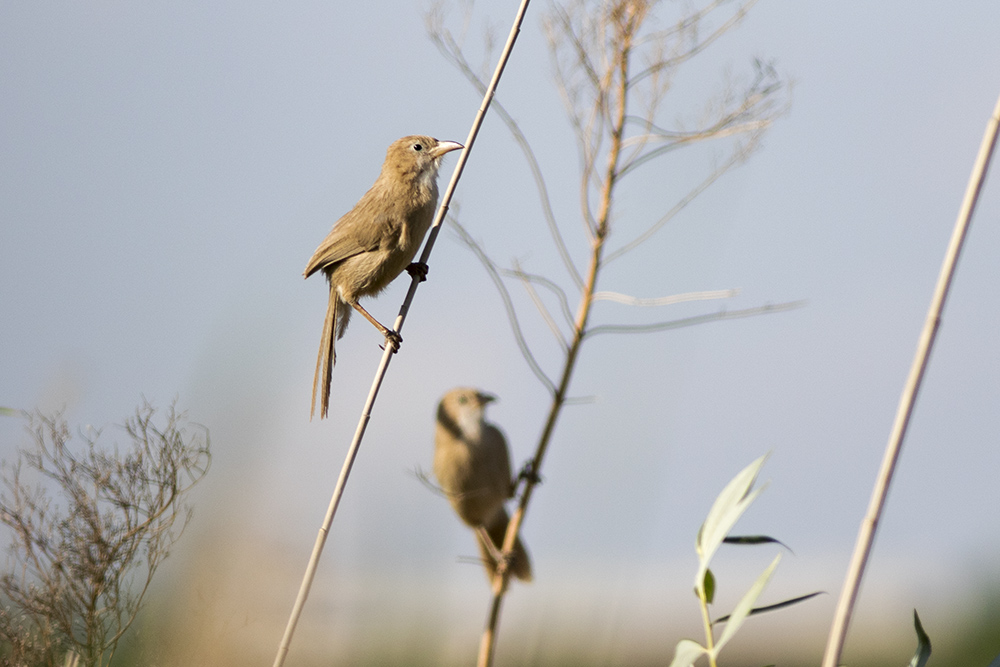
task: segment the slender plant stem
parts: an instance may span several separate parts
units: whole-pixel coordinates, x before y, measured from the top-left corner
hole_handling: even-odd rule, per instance
[[[703,586],[699,586],[697,590],[701,609],[706,641],[705,647],[708,652],[709,667],[717,667],[716,658],[714,654],[714,646],[715,648],[713,628],[710,613],[708,600],[705,592]]]
[[[274,667],[280,667],[284,662],[316,572],[323,549],[357,454],[370,417],[372,408],[392,355],[391,346],[387,345],[383,355],[360,420],[340,474],[324,520],[319,532],[312,552],[274,663]]]
[[[325,517],[319,532],[273,665],[277,667],[282,666],[288,653],[295,629],[311,587],[323,549],[372,412],[373,407],[393,353],[391,346],[386,345],[353,439],[346,457]],[[426,265],[457,185],[511,53],[530,0],[522,0],[508,39],[468,135],[465,145],[439,206],[419,261]],[[394,322],[394,331],[400,332],[420,281],[415,275]]]
[[[591,256],[573,328],[573,335],[567,350],[560,380],[554,393],[546,421],[532,463],[533,476],[527,480],[515,511],[508,525],[502,548],[504,555],[511,554],[533,493],[548,445],[565,402],[580,349],[586,337],[587,328],[601,267],[620,155],[625,124],[631,32],[623,31],[624,44],[617,64],[619,79],[616,94],[617,105],[602,190],[600,210],[591,241]],[[496,636],[502,602],[506,592],[510,574],[508,568],[499,567],[493,579],[492,598],[486,624],[481,640],[477,667],[491,667],[493,663]]]
[[[994,149],[1000,124],[1000,98],[989,120],[947,251],[909,375],[901,396],[896,416],[866,516],[863,520],[835,614],[823,660],[822,667],[838,667],[849,624],[862,579],[908,425],[940,323],[943,309],[956,268],[959,257]]]

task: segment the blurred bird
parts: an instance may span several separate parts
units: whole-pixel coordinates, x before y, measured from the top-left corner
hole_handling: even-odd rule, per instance
[[[401,340],[400,336],[377,321],[357,302],[360,297],[378,295],[405,269],[424,277],[427,266],[411,264],[432,221],[438,198],[437,177],[441,159],[446,153],[464,147],[455,142],[437,140],[427,136],[407,136],[389,146],[379,178],[348,214],[340,218],[312,256],[304,272],[306,279],[321,269],[326,275],[331,289],[314,378],[310,419],[315,412],[317,387],[321,385],[320,396],[321,417],[327,417],[332,369],[336,360],[334,344],[345,332],[353,309],[357,310],[385,336],[387,344],[396,350]]]
[[[484,420],[485,406],[497,398],[472,388],[456,388],[445,394],[438,407],[435,439],[434,472],[439,484],[462,521],[477,531],[477,542],[488,576],[492,582],[509,520],[503,503],[514,495],[515,483],[512,479],[508,448],[505,437],[497,427]],[[510,564],[510,573],[524,581],[532,581],[531,562],[519,536],[515,543]]]

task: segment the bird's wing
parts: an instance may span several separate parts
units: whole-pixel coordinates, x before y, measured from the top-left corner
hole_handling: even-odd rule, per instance
[[[374,187],[357,203],[353,209],[338,220],[331,231],[319,246],[308,263],[304,275],[308,277],[319,270],[342,261],[356,255],[377,250],[391,227],[394,218],[392,209],[379,204],[378,197],[373,194]]]
[[[483,451],[490,457],[489,464],[492,480],[497,489],[503,490],[504,497],[510,497],[512,492],[511,485],[512,474],[508,447],[503,433],[493,425],[488,423],[483,425],[482,435]]]

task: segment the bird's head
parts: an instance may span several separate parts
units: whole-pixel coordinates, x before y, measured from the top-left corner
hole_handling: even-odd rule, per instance
[[[460,143],[449,141],[439,141],[431,136],[413,135],[396,140],[388,149],[382,172],[382,176],[407,181],[416,181],[423,186],[434,186],[442,157],[448,152],[463,148]]]
[[[496,396],[468,387],[454,388],[446,393],[439,404],[438,413],[438,420],[447,427],[456,428],[469,440],[478,440],[484,419],[485,406],[496,400]]]

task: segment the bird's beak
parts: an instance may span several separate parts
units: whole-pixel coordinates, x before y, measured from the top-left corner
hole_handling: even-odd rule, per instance
[[[477,396],[481,404],[485,405],[498,400],[498,397],[492,394],[481,392],[479,392]]]
[[[451,141],[444,141],[439,143],[436,147],[430,151],[432,157],[436,159],[453,150],[463,149],[464,145]]]

